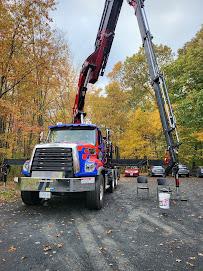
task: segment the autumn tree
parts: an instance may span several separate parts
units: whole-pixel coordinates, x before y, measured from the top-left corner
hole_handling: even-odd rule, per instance
[[[0,152],[8,156],[29,156],[33,145],[38,142],[40,130],[45,130],[49,122],[60,120],[70,119],[71,110],[70,105],[70,101],[73,91],[75,74],[71,62],[70,52],[66,43],[63,39],[61,35],[51,28],[50,24],[52,20],[49,15],[51,11],[55,8],[55,0],[30,1],[26,0],[12,1],[3,0],[0,4],[1,15],[0,20],[1,37],[0,52],[1,56],[0,85]]]
[[[154,158],[159,159],[163,157],[164,143],[163,145],[162,129],[158,111],[157,109],[153,109],[150,111],[145,111],[139,107],[135,112],[132,112],[129,118],[126,129],[122,136],[120,140],[120,144],[121,152],[123,157],[139,158],[143,158],[146,156],[149,158]]]
[[[188,162],[193,160],[197,162],[201,160],[203,141],[203,68],[203,29],[202,26],[193,39],[185,44],[178,52],[178,55],[175,61],[168,66],[166,71],[171,99],[173,103],[176,114],[181,137],[182,144],[180,150],[181,150],[180,154],[182,159],[187,160]]]
[[[87,106],[86,105],[88,116],[92,122],[97,124],[103,128],[110,128],[112,131],[112,135],[115,143],[117,143],[121,135],[124,131],[126,126],[129,111],[128,98],[128,94],[121,89],[120,85],[116,82],[112,82],[106,86],[105,90],[105,94],[98,90],[88,95]]]
[[[109,73],[109,77],[111,81],[115,81],[120,83],[122,89],[128,92],[130,96],[129,102],[132,110],[136,109],[137,106],[145,107],[145,105],[149,106],[149,101],[153,105],[155,99],[154,96],[154,92],[151,85],[149,74],[149,69],[143,47],[142,49],[141,47],[138,52],[132,56],[127,58],[123,63],[119,62],[114,66],[113,71]],[[167,64],[172,62],[173,58],[173,54],[171,48],[163,45],[154,45],[154,49],[157,56],[158,63],[163,70]]]

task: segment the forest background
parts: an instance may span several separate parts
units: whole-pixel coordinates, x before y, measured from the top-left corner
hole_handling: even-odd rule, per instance
[[[60,122],[68,123],[72,121],[72,109],[77,88],[78,73],[74,68],[69,47],[62,34],[51,27],[52,18],[49,13],[56,8],[55,0],[29,1],[25,0],[15,1],[2,0],[0,4],[0,160],[7,158],[28,158],[35,144],[39,142],[40,131],[48,132],[48,126]],[[103,128],[111,128],[114,143],[120,147],[121,158],[141,158],[145,157],[157,159],[162,159],[166,148],[158,112],[153,91],[150,84],[144,51],[141,47],[138,52],[115,65],[112,71],[108,74],[109,82],[103,90],[91,87],[87,94],[86,105],[87,119]],[[166,77],[169,93],[177,120],[177,124],[182,144],[180,148],[180,161],[189,165],[202,163],[203,127],[203,28],[202,26],[193,39],[187,42],[175,55],[167,45],[154,45],[160,66]]]

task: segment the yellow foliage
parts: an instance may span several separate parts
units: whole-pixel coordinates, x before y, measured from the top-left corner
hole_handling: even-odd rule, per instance
[[[151,112],[149,111],[144,111],[139,108],[134,112],[132,113],[129,119],[126,130],[122,136],[120,141],[121,155],[124,157],[142,157],[146,156],[152,158],[159,157],[160,145],[160,141],[162,133],[162,130],[159,116],[159,112],[156,110]]]
[[[198,131],[200,132],[193,133],[193,136],[198,140],[203,142],[203,130]]]

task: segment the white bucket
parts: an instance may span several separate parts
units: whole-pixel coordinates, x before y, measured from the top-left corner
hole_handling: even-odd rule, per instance
[[[168,193],[159,193],[159,207],[163,209],[169,209],[170,205],[170,194]]]

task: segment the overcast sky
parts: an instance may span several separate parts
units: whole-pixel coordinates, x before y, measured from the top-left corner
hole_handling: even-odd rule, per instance
[[[170,46],[173,50],[175,52],[184,45],[184,43],[190,40],[200,28],[203,21],[203,0],[145,0],[145,7],[151,31],[154,37],[153,42],[159,44],[161,43]],[[94,44],[104,6],[105,0],[58,0],[57,10],[53,12],[54,26],[59,29],[65,34],[65,38],[68,42],[71,50],[75,67],[79,69],[84,61],[94,50]],[[124,1],[120,16],[116,30],[116,34],[106,70],[106,74],[111,70],[115,63],[137,52],[138,49],[141,45],[141,40],[136,18],[134,14],[133,8],[129,6],[125,0]],[[102,86],[107,82],[105,77],[99,80],[99,86]]]

